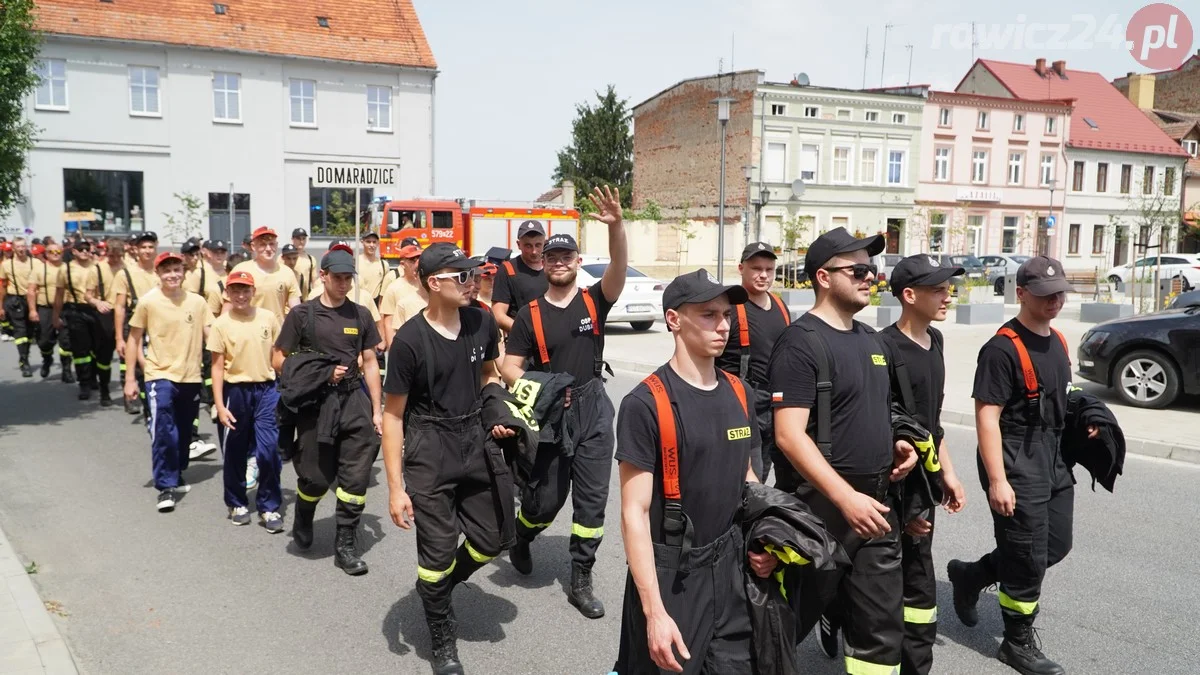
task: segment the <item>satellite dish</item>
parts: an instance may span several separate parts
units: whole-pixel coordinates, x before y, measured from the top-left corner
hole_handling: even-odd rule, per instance
[[[809,76],[805,73],[801,72],[796,75],[794,79],[799,86],[810,86],[810,81]]]
[[[792,198],[797,199],[802,197],[806,189],[806,184],[802,180],[796,179],[791,184]]]

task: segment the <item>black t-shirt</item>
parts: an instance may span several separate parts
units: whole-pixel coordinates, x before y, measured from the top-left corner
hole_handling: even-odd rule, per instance
[[[360,353],[378,345],[381,339],[368,309],[347,299],[337,308],[326,307],[318,298],[293,307],[285,319],[275,345],[286,354],[299,351],[301,347],[310,348],[336,358],[340,364],[349,367],[351,372],[356,371]],[[315,335],[318,345],[310,345],[306,336],[306,323],[311,312],[315,314]]]
[[[936,345],[942,342],[942,335],[933,327],[929,328],[931,344],[928,350],[908,337],[893,324],[880,331],[886,351],[891,379],[892,403],[903,401],[900,384],[896,376],[895,367],[900,360],[906,365],[916,409],[907,412],[912,415],[935,436],[935,443],[940,443],[943,434],[940,424],[940,414],[944,400],[945,370],[944,357]],[[896,350],[900,353],[896,359]]]
[[[565,308],[554,306],[543,297],[538,300],[552,373],[570,373],[575,379],[575,386],[581,386],[594,378],[596,350],[602,347],[601,342],[607,317],[613,305],[604,297],[600,281],[587,290],[594,303],[601,332],[601,336],[594,336],[590,315],[580,290]],[[506,353],[524,357],[531,357],[536,365],[542,366],[533,328],[531,311],[526,304],[520,309],[506,343]]]
[[[1018,355],[1011,339],[1001,335],[994,335],[979,351],[972,398],[984,403],[1004,406],[1001,415],[1002,423],[1027,424],[1026,389]],[[1003,324],[1016,332],[1026,347],[1034,366],[1042,392],[1042,414],[1049,429],[1061,430],[1064,426],[1068,390],[1071,384],[1070,359],[1057,335],[1041,336],[1030,331],[1015,318]]]
[[[806,313],[785,329],[776,342],[768,370],[769,386],[774,408],[800,407],[813,409],[816,401],[817,367],[802,326],[813,326],[826,345],[832,384],[831,399],[831,466],[839,472],[850,474],[875,474],[892,465],[892,444],[890,410],[890,381],[883,347],[873,329],[855,320],[852,330],[837,330],[810,313]],[[815,441],[817,416],[814,411],[809,418],[807,432]]]
[[[448,339],[428,324],[424,312],[401,325],[394,338],[387,358],[387,375],[383,389],[388,394],[408,394],[406,411],[421,415],[439,417],[455,417],[468,414],[477,408],[480,395],[483,362],[497,359],[499,339],[495,319],[489,314],[473,308],[462,308],[460,312],[460,332],[455,340]],[[431,389],[428,377],[431,369],[434,381]]]
[[[752,411],[748,419],[731,384],[724,375],[717,374],[717,387],[710,391],[699,389],[682,380],[667,364],[654,373],[662,380],[672,404],[677,433],[681,506],[694,528],[693,546],[703,546],[715,540],[731,527],[741,503],[742,492],[751,456],[760,451],[759,429]],[[656,405],[647,385],[640,382],[622,401],[617,419],[616,459],[654,474],[654,489],[650,513],[652,542],[663,543],[662,525],[664,501],[662,458]]]
[[[532,300],[545,294],[548,289],[548,282],[543,270],[535,270],[526,265],[521,257],[509,259],[516,273],[515,277],[509,275],[506,266],[502,263],[494,281],[492,303],[508,303],[507,315],[511,318],[515,318],[519,309]]]
[[[772,295],[770,299],[770,307],[765,309],[750,301],[744,304],[749,330],[750,372],[740,374],[750,381],[764,385],[767,381],[767,370],[771,354],[776,340],[790,322],[790,313],[786,318],[780,310],[783,303]],[[717,360],[717,367],[734,374],[739,374],[741,352],[740,331],[740,321],[736,306],[731,313],[731,322],[729,336],[725,350]]]

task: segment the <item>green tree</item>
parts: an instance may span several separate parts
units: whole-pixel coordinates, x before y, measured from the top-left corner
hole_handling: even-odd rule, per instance
[[[38,77],[34,71],[34,63],[38,53],[40,38],[34,29],[33,0],[4,0],[0,5],[0,216],[7,214],[22,197],[20,187],[28,153],[35,143],[36,127],[23,117],[25,97],[38,85]]]
[[[181,243],[194,236],[201,236],[203,226],[208,214],[204,201],[195,195],[187,192],[173,194],[178,204],[178,210],[174,213],[162,213],[165,225],[164,229],[170,242]]]
[[[632,201],[632,163],[633,140],[630,128],[631,115],[626,105],[628,101],[618,98],[613,85],[608,85],[605,94],[596,93],[597,102],[595,106],[585,103],[576,105],[577,114],[572,127],[572,143],[558,152],[558,164],[551,178],[558,184],[566,178],[574,181],[578,194],[585,197],[579,201],[582,206],[590,203],[586,197],[596,185],[607,184],[620,190],[622,206],[629,209]]]

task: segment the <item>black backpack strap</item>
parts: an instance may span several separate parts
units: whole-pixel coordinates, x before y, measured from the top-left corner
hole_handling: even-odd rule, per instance
[[[126,278],[127,282],[129,299],[127,299],[127,304],[132,308],[136,308],[138,297],[128,266],[124,266],[122,270]],[[128,303],[130,298],[132,300],[132,304]]]
[[[102,261],[97,264],[98,290],[98,301],[105,301],[106,296],[103,275],[103,265],[106,264]]]
[[[433,346],[430,331],[435,330],[425,316],[426,310],[422,309],[419,314],[425,325],[425,329],[419,331],[421,335],[423,353],[426,369],[427,391],[431,404],[435,401],[433,387],[435,373],[433,363]]]
[[[314,300],[304,303],[307,307],[304,319],[304,340],[309,350],[323,353],[316,336],[315,325],[315,313]]]
[[[65,263],[66,265],[67,288],[71,295],[71,304],[77,304],[77,296],[73,284],[71,272],[72,263],[69,261]]]
[[[832,385],[830,369],[830,357],[824,339],[811,327],[800,325],[817,367],[816,396],[814,407],[816,427],[815,442],[821,453],[828,461],[831,456],[831,446],[832,424],[831,419],[832,397]]]

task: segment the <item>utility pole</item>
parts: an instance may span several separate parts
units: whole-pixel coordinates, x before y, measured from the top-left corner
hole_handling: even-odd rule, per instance
[[[887,37],[889,32],[895,25],[889,22],[885,26],[883,45],[883,50],[881,56],[881,66],[880,87],[882,87],[884,83],[886,57]]]
[[[869,25],[866,30],[866,36],[864,48],[864,66],[862,82],[862,88],[865,89],[866,87],[867,72],[869,56]]]
[[[912,62],[913,58],[914,44],[907,44],[906,49],[908,52],[909,59],[908,68],[908,78],[907,76],[906,86],[910,86],[911,84]]]

